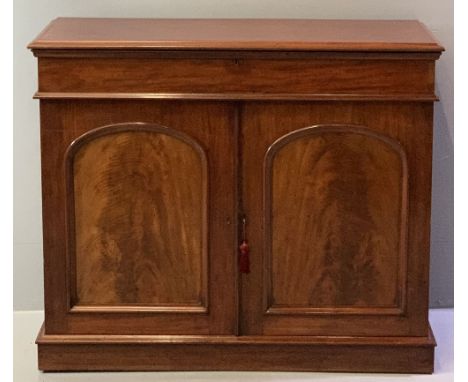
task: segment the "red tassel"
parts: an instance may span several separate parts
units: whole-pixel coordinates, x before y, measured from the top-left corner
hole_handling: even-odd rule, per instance
[[[244,239],[239,247],[240,254],[239,259],[239,271],[242,273],[250,273],[250,265],[249,252],[249,248],[248,244],[246,240],[245,241]]]

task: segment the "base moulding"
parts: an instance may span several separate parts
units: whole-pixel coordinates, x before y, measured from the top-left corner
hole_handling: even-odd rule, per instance
[[[47,335],[42,327],[37,339],[39,369],[45,371],[250,371],[388,372],[393,373],[433,373],[435,341],[431,330],[427,337],[351,337],[317,336],[221,336],[212,335],[198,336],[140,335]]]

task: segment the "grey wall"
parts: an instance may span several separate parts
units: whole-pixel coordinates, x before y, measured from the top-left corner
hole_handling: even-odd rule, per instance
[[[36,61],[25,47],[50,20],[59,16],[104,17],[141,17],[194,18],[198,17],[251,18],[297,18],[374,19],[419,19],[427,25],[447,50],[437,64],[437,90],[441,100],[435,107],[435,116],[432,233],[431,266],[431,306],[436,307],[453,306],[453,2],[436,0],[355,0],[351,1],[325,0],[320,1],[304,0],[273,1],[261,0],[146,0],[14,0],[14,221],[14,308],[18,310],[42,309],[43,299],[40,173],[38,103],[30,98],[36,89]]]

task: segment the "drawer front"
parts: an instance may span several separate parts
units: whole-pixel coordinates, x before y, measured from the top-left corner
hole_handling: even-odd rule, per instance
[[[106,93],[109,98],[113,93],[156,94],[174,93],[191,94],[220,94],[220,98],[227,97],[231,94],[274,94],[283,95],[290,94],[324,96],[337,95],[413,97],[433,97],[434,81],[434,62],[430,60],[336,59],[269,59],[197,59],[82,57],[75,58],[41,57],[39,61],[39,93],[86,93]]]

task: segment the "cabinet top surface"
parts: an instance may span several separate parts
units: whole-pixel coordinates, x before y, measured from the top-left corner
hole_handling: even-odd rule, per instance
[[[51,22],[28,47],[33,50],[44,49],[79,49],[182,50],[225,50],[300,51],[350,51],[439,52],[444,49],[423,24],[415,20],[338,20],[262,19],[145,19],[89,18],[58,18]]]

